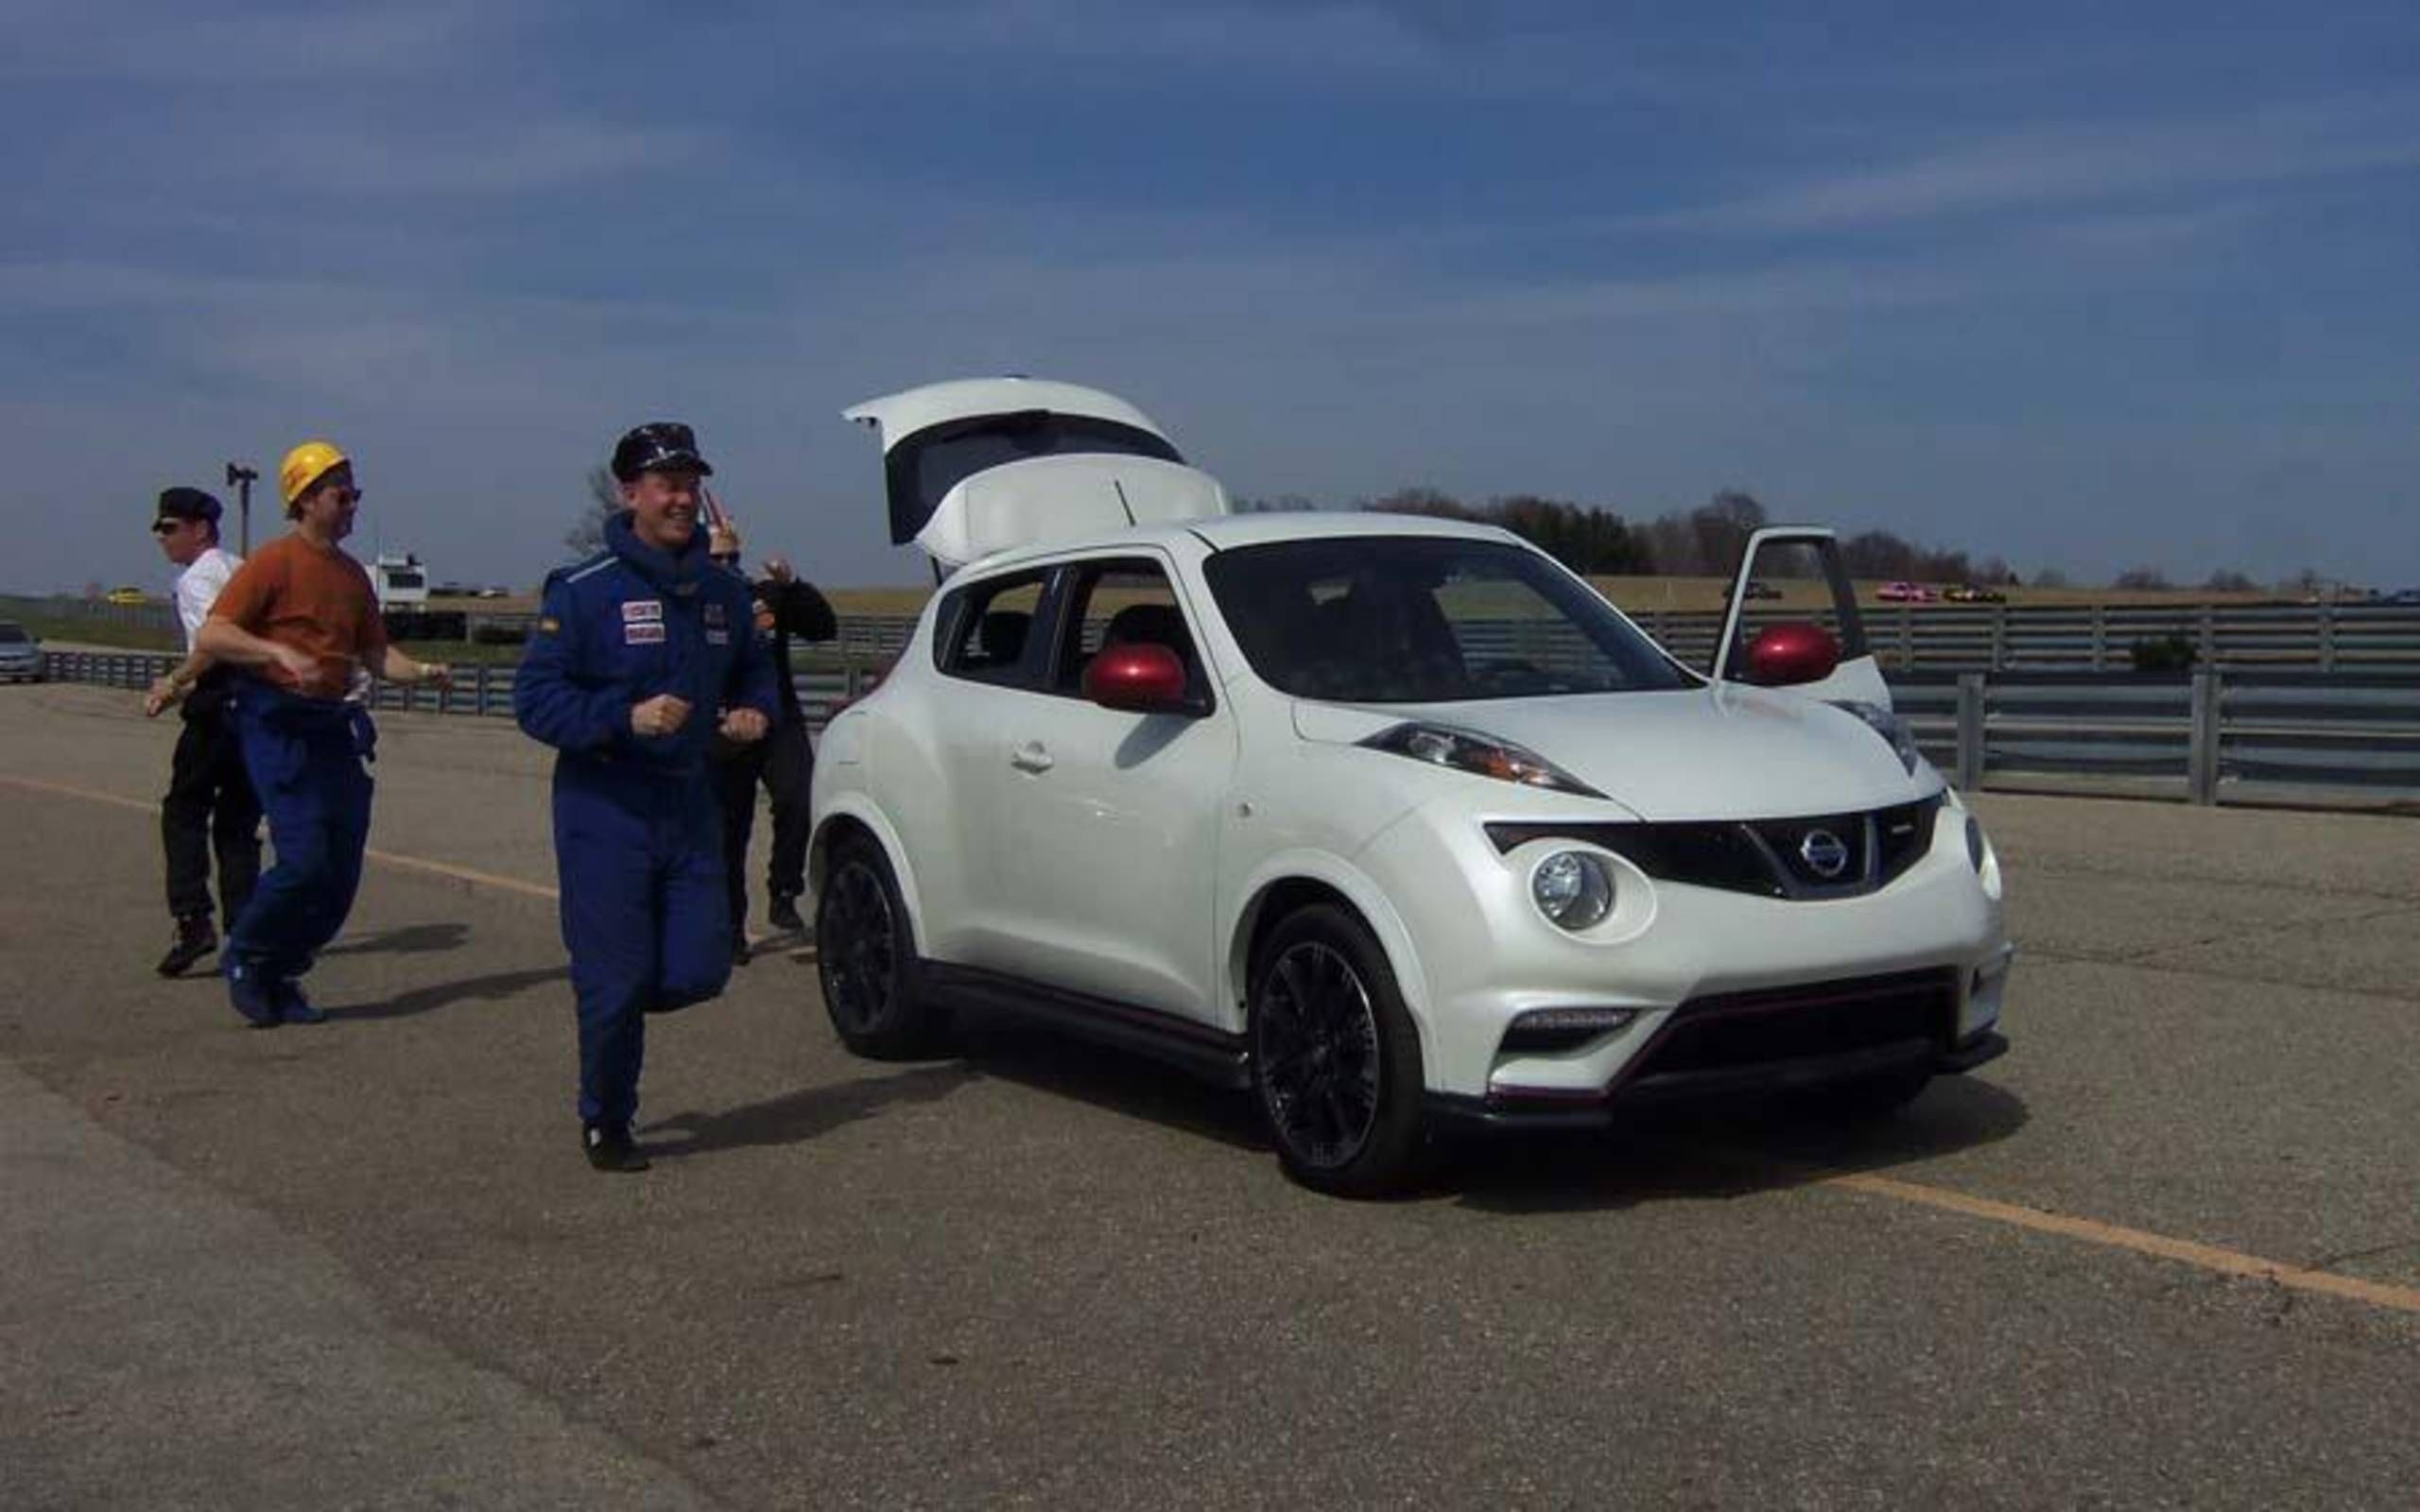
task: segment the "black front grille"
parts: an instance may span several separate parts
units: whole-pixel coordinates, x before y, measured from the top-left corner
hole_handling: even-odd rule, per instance
[[[1794,885],[1793,890],[1861,888],[1869,882],[1867,819],[1862,814],[1844,815],[1756,822],[1751,827]]]
[[[1586,824],[1494,822],[1485,829],[1500,853],[1537,839],[1559,838],[1597,845],[1628,858],[1651,878],[1774,898],[1825,899],[1861,895],[1890,885],[1928,851],[1943,797],[1937,795],[1913,802],[1862,813],[1768,820]]]
[[[1682,1004],[1624,1080],[1631,1086],[1760,1069],[1921,1041],[1933,1052],[1947,1046],[1954,1032],[1958,992],[1958,971],[1945,969],[1703,997]]]

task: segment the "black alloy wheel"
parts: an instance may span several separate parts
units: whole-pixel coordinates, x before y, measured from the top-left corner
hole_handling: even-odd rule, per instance
[[[926,1054],[946,1027],[945,1016],[924,1000],[921,964],[913,950],[906,912],[887,858],[877,846],[859,838],[839,843],[819,897],[815,921],[819,976],[826,1009],[837,1033],[852,1052],[879,1058],[907,1057]]]
[[[1261,1107],[1288,1174],[1310,1187],[1340,1195],[1372,1196],[1394,1190],[1410,1177],[1419,1137],[1419,1101],[1423,1081],[1417,1035],[1380,948],[1358,919],[1335,905],[1317,903],[1284,919],[1261,950],[1251,1000],[1253,1077]]]

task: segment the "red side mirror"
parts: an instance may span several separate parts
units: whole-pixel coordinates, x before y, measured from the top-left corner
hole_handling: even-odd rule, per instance
[[[1759,685],[1780,687],[1818,681],[1830,676],[1840,663],[1840,643],[1821,626],[1809,623],[1788,623],[1772,626],[1760,632],[1747,650],[1748,679]]]
[[[1082,679],[1083,696],[1098,705],[1123,712],[1148,713],[1181,712],[1186,708],[1186,676],[1183,664],[1172,649],[1155,643],[1130,643],[1102,647],[1086,665]]]

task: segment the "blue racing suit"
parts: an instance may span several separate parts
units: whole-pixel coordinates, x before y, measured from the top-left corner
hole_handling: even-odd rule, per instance
[[[515,714],[526,733],[558,749],[552,803],[562,927],[578,1005],[580,1063],[579,1112],[584,1123],[627,1126],[635,1115],[647,1013],[678,1008],[718,995],[730,973],[731,951],[717,785],[708,757],[722,711],[746,706],[773,718],[778,698],[770,651],[754,627],[748,585],[709,559],[702,526],[679,552],[666,553],[638,540],[627,513],[609,521],[603,554],[548,576],[538,621],[514,684]],[[688,719],[670,735],[639,737],[629,723],[633,706],[666,693],[690,703]]]

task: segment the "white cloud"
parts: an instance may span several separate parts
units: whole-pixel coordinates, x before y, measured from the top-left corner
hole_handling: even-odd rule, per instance
[[[2400,101],[2381,104],[2309,107],[2171,123],[2045,129],[2017,132],[1870,169],[1824,174],[1720,204],[1641,217],[1634,224],[1674,229],[1780,232],[1837,230],[2106,200],[2118,197],[2157,197],[2203,192],[2217,186],[2259,186],[2363,172],[2420,167],[2420,113]]]

